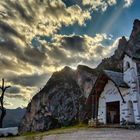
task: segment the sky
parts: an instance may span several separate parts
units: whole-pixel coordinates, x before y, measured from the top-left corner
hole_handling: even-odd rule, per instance
[[[0,3],[0,79],[5,77],[6,84],[11,86],[5,94],[4,104],[6,108],[26,107],[31,99],[46,83],[53,72],[61,70],[66,65],[75,69],[77,65],[82,64],[94,68],[100,63],[102,59],[111,56],[117,47],[119,39],[123,36],[129,38],[133,25],[133,21],[136,19],[140,19],[140,0],[1,0]]]

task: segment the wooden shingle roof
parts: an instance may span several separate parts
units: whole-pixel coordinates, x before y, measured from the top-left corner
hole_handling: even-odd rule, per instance
[[[117,72],[109,70],[104,70],[105,75],[117,85],[117,86],[122,87],[128,88],[129,86],[124,82],[123,77],[123,73],[119,72]]]

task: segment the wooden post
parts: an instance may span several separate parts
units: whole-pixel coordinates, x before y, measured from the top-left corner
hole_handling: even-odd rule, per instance
[[[94,118],[93,114],[94,116],[94,110],[93,101],[93,97],[94,97],[92,93],[92,98],[91,105],[91,109],[92,113],[91,111],[92,115],[91,113],[91,118]]]
[[[97,127],[98,121],[97,123],[98,119],[98,104],[97,93],[95,89],[95,94],[96,98],[95,96],[96,104],[95,103],[96,107],[96,114],[95,123]]]
[[[9,88],[11,87],[9,86],[5,86],[5,82],[3,78],[2,80],[2,86],[0,86],[0,88],[2,92],[0,98],[0,108],[1,112],[0,119],[0,128],[4,127],[3,126],[3,120],[6,114],[6,109],[4,107],[4,97],[5,91]]]
[[[98,104],[97,97],[96,88],[95,90],[95,127],[97,127],[97,120],[98,118],[97,119],[98,111]]]

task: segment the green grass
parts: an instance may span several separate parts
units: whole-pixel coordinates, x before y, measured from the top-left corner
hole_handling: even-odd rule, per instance
[[[40,132],[28,132],[20,136],[43,136],[55,134],[59,134],[68,133],[72,132],[77,131],[80,129],[84,129],[88,128],[88,125],[84,124],[80,124],[73,126],[63,127],[55,129],[49,130],[50,131]]]

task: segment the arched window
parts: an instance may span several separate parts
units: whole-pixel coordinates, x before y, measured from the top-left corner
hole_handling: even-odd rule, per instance
[[[129,69],[130,67],[130,63],[128,62],[126,62],[125,67],[124,71],[125,69],[125,71]]]
[[[128,101],[128,122],[134,123],[135,119],[134,118],[134,110],[132,101]]]

